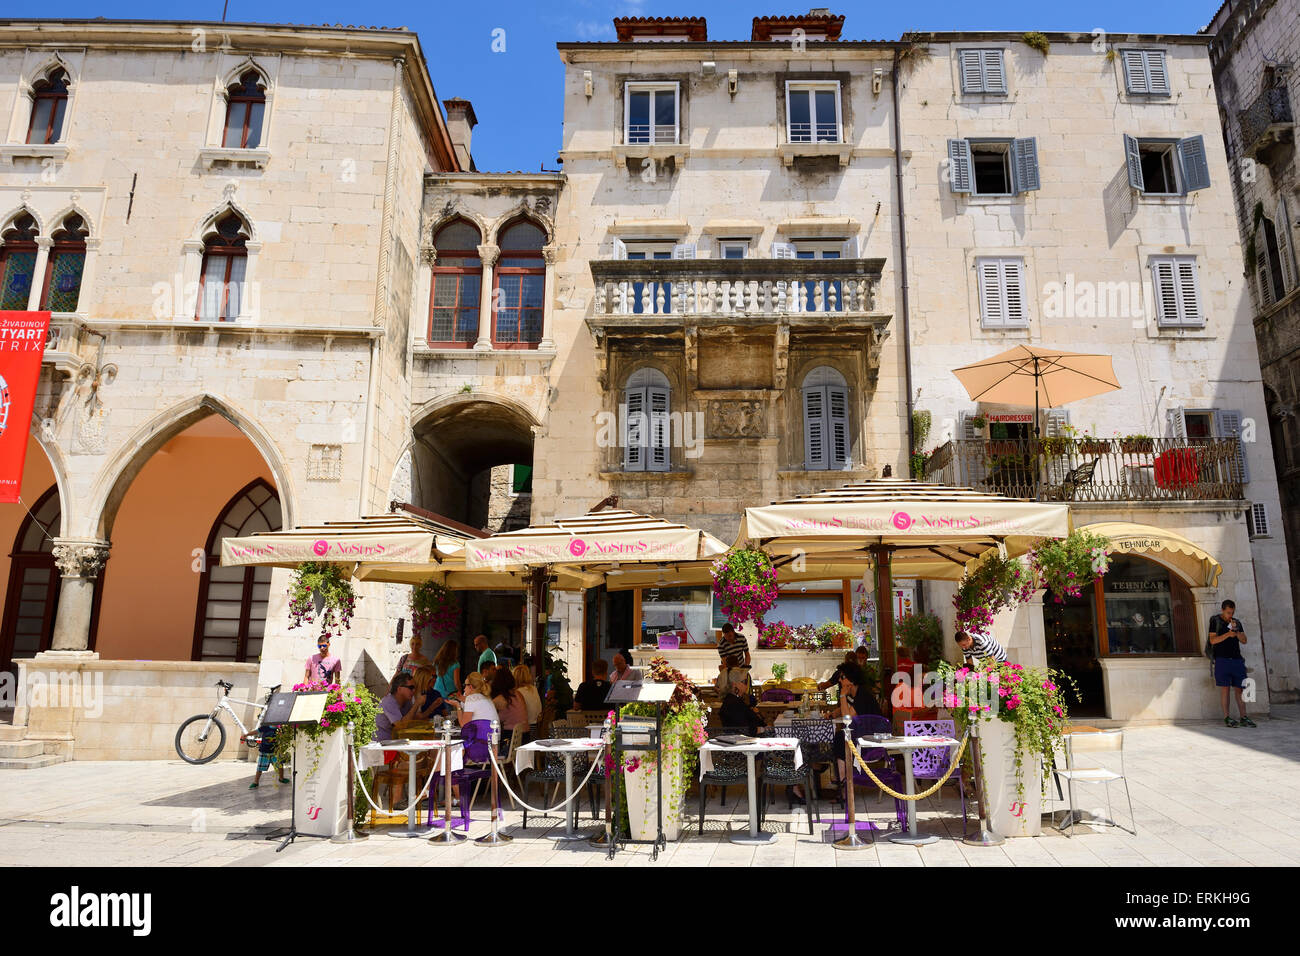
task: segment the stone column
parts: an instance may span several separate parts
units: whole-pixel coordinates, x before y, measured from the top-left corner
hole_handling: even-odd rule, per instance
[[[558,246],[553,243],[543,247],[542,252],[546,265],[545,270],[543,308],[543,322],[541,339],[538,345],[538,350],[555,350],[555,343],[552,336],[553,322],[555,283],[555,266],[558,256]]]
[[[60,652],[88,652],[95,583],[107,560],[111,546],[109,542],[96,539],[55,538],[52,553],[62,578],[51,651]]]
[[[499,247],[492,244],[482,244],[477,247],[483,266],[483,283],[480,295],[480,306],[478,336],[474,350],[492,350],[491,338],[495,293],[494,270],[500,255]]]
[[[27,306],[27,311],[37,311],[40,306],[40,301],[44,288],[45,275],[47,270],[49,253],[52,245],[52,239],[45,237],[36,238],[37,252]]]

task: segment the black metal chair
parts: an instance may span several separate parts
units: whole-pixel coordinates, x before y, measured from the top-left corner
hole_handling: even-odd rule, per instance
[[[773,751],[762,756],[762,780],[760,791],[759,826],[762,824],[771,795],[772,788],[779,786],[786,788],[789,809],[793,811],[793,802],[790,796],[792,786],[799,785],[805,786],[805,802],[811,835],[813,831],[810,765],[805,762],[796,770],[794,751]],[[763,737],[798,737],[798,733],[784,726],[779,728],[766,728],[760,732]],[[803,744],[801,739],[799,747],[802,756]]]
[[[703,833],[708,786],[717,786],[722,789],[721,804],[725,806],[726,787],[747,784],[748,778],[748,760],[744,753],[715,752],[712,759],[713,769],[703,774],[699,781],[699,833]],[[733,727],[719,728],[707,728],[709,738],[732,735],[749,735],[749,729],[744,727]],[[756,783],[756,792],[762,793],[762,771],[756,762],[756,772],[758,776]]]
[[[1078,490],[1092,484],[1099,459],[1095,458],[1067,472],[1054,496],[1056,500],[1065,501],[1073,500]]]
[[[557,795],[566,778],[566,762],[563,754],[542,752],[542,767],[527,772],[521,784],[522,788],[521,794],[526,802],[528,789],[534,781],[541,783],[543,803],[546,797],[546,784],[554,783],[553,793]],[[549,729],[549,738],[561,738],[572,739],[590,737],[586,725],[574,725],[562,723],[552,723]],[[574,754],[572,758],[574,780],[578,781],[587,774],[591,759],[585,754]],[[588,787],[591,814],[596,817],[594,797]],[[523,809],[523,827],[527,828],[528,812],[526,805]]]
[[[804,785],[805,804],[809,817],[810,834],[812,833],[814,815],[820,823],[820,811],[817,805],[818,791],[817,784],[818,768],[834,762],[835,723],[831,720],[818,718],[792,720],[789,731],[773,729],[772,736],[792,736],[799,739],[803,765],[795,771],[793,752],[775,752],[765,757],[763,771],[765,784],[763,806],[766,807],[768,791],[772,786],[786,786],[789,809],[793,810],[793,801],[789,797],[793,785]]]

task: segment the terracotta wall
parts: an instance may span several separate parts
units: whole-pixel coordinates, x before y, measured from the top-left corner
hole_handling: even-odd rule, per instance
[[[129,488],[112,529],[112,549],[106,570],[96,649],[107,660],[190,660],[200,576],[194,569],[194,549],[203,549],[216,518],[235,494],[258,476],[275,485],[269,470],[254,446],[233,425],[214,415],[181,432],[149,460]]]

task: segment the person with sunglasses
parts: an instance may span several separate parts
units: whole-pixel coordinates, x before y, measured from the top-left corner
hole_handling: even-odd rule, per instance
[[[304,682],[340,683],[341,673],[341,659],[337,656],[330,654],[330,641],[328,635],[322,635],[318,640],[317,644],[318,652],[308,658],[305,669]]]

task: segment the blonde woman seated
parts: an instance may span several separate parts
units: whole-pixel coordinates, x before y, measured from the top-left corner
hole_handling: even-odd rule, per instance
[[[453,697],[452,702],[456,707],[458,723],[463,726],[473,720],[499,720],[497,709],[488,695],[488,688],[481,674],[473,672],[465,677],[464,690],[465,694],[463,701],[456,701]]]
[[[526,709],[526,722],[531,726],[536,726],[542,712],[542,701],[535,685],[535,680],[531,668],[521,664],[513,669],[512,673],[515,681],[517,693],[523,698]]]

